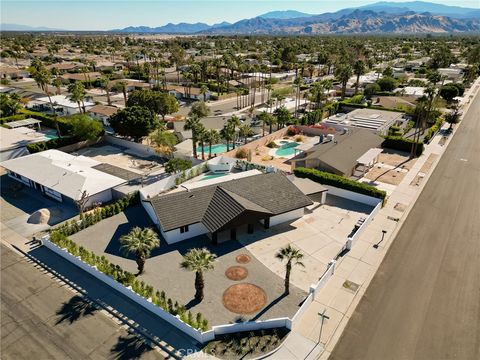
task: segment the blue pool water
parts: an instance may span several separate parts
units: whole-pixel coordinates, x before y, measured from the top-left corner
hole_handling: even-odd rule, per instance
[[[283,144],[281,147],[276,150],[275,155],[281,157],[287,156],[291,156],[295,154],[295,147],[299,145],[299,143],[295,142],[290,142]]]
[[[51,139],[55,139],[59,137],[56,135],[46,134],[45,137],[51,140]]]
[[[219,174],[214,174],[206,175],[199,181],[202,181],[216,178],[221,177],[229,174],[225,173],[221,173]]]
[[[227,151],[227,146],[224,144],[214,144],[216,145],[212,145],[212,155],[214,154],[218,154],[223,153]],[[208,145],[204,147],[204,151],[206,155],[207,154],[209,153],[209,147]],[[201,154],[202,149],[199,145],[196,149],[197,153],[200,154]]]

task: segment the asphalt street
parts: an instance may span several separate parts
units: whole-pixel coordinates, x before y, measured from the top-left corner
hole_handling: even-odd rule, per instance
[[[138,337],[130,334],[90,303],[87,299],[70,291],[61,283],[36,268],[24,258],[2,245],[0,248],[1,256],[1,335],[0,358],[4,360],[39,359],[62,359],[163,359],[162,355],[154,350]]]
[[[470,360],[480,359],[480,133],[480,93],[475,99],[458,130],[401,229],[331,355],[330,359],[380,360],[403,359],[433,360],[454,359]]]

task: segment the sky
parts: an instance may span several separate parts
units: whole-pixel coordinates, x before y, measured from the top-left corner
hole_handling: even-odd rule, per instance
[[[57,0],[51,1],[1,0],[0,5],[1,13],[0,17],[1,23],[41,26],[58,29],[73,30],[107,30],[140,25],[155,27],[164,25],[170,22],[174,23],[185,22],[204,22],[210,24],[226,21],[231,22],[254,17],[270,11],[285,10],[295,10],[313,14],[336,11],[345,8],[356,7],[377,2],[380,0],[251,0],[151,0]],[[435,0],[431,2],[442,4],[474,8],[478,8],[480,0]],[[401,3],[406,0],[388,0]]]

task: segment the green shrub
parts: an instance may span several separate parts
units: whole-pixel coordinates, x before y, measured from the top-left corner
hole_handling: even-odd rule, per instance
[[[265,145],[270,148],[274,148],[278,147],[276,143],[274,141],[271,141]]]
[[[51,149],[56,149],[77,143],[79,139],[75,137],[64,137],[60,138],[57,138],[46,141],[39,142],[28,144],[26,147],[31,154]]]
[[[381,199],[385,201],[386,196],[386,192],[382,190],[377,189],[376,187],[355,181],[338,175],[325,172],[314,169],[300,167],[294,169],[295,176],[302,178],[307,178],[311,180],[325,185],[329,185],[351,191],[374,197]]]
[[[388,148],[392,149],[406,152],[410,152],[415,141],[401,137],[397,136],[387,136],[383,142],[381,146],[384,148]],[[423,153],[424,149],[423,143],[419,142],[417,145],[417,150],[415,156],[419,156]]]
[[[235,157],[241,159],[247,158],[247,150],[242,148],[241,148],[237,150],[235,154]]]
[[[423,139],[424,143],[428,143],[431,139],[438,131],[441,127],[443,123],[443,117],[442,119],[441,117],[436,120],[435,124],[428,128],[427,132],[424,137]]]

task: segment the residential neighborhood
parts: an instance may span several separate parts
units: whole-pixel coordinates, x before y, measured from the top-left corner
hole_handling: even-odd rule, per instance
[[[162,27],[127,26],[118,19],[138,19],[132,7],[149,17],[146,4],[114,1],[111,17],[100,24],[95,13],[78,30],[61,18],[20,22],[12,4],[3,4],[0,52],[0,170],[1,298],[0,359],[268,359],[272,360],[331,359],[479,359],[478,272],[480,183],[478,145],[480,110],[480,9],[457,4],[394,2],[318,5],[316,9],[285,10],[281,2],[268,2],[269,13],[252,17],[227,15],[227,5],[219,2],[204,24],[201,11],[180,15],[176,5],[165,2],[163,10],[178,20],[176,25],[157,12]],[[75,8],[63,0],[57,4],[59,13]],[[261,8],[254,2],[242,14]]]

